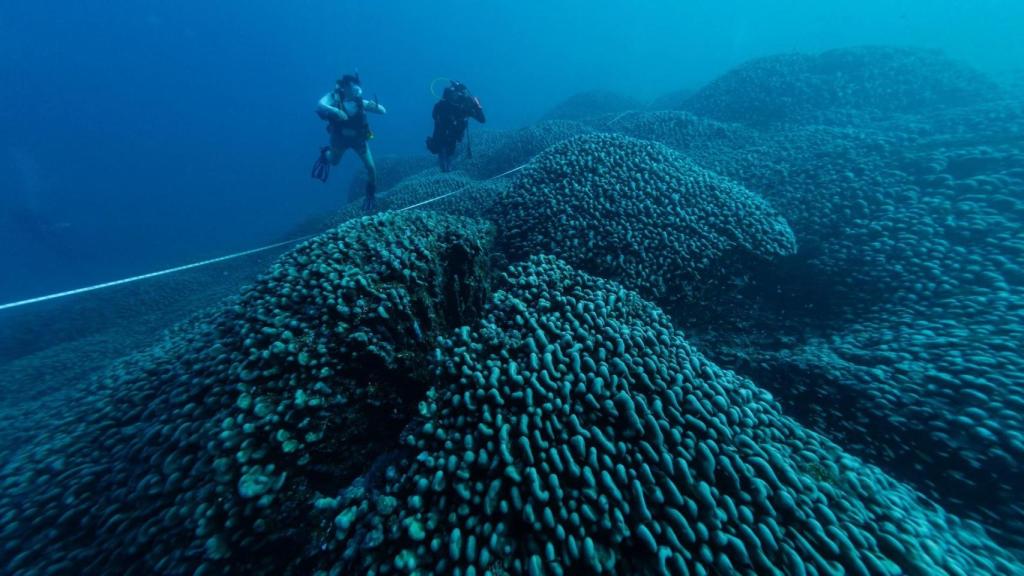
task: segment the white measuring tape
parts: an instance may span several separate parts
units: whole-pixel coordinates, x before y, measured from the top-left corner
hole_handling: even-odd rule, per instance
[[[450,192],[398,210],[395,212],[402,212],[428,204],[459,193],[472,185],[473,184],[468,184],[451,192]],[[524,164],[517,167],[492,177],[483,180],[483,182],[500,178],[519,171],[525,168],[528,164]]]
[[[4,310],[112,287],[188,270],[245,256],[300,242],[315,237],[317,233],[261,247],[198,262],[154,272],[100,284],[28,299],[0,305],[0,310]],[[458,193],[473,185],[468,184],[451,192],[396,210],[396,212],[402,212],[440,200]],[[497,179],[521,170],[528,165],[525,164],[486,179],[481,182]]]
[[[617,115],[611,120],[604,125],[604,127],[608,127],[622,118],[628,114],[633,113],[633,110],[627,110]]]
[[[111,287],[160,276],[183,271],[264,251],[294,243],[316,236],[316,233],[302,237],[262,247],[198,262],[150,273],[91,286],[0,305],[0,310],[12,308],[83,293]]]

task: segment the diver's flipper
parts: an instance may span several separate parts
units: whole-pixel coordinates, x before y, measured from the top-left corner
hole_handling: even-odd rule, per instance
[[[375,200],[376,187],[373,183],[368,183],[366,189],[366,194],[363,205],[363,210],[370,212],[376,210],[376,198]]]
[[[320,181],[326,183],[328,179],[330,171],[330,164],[327,158],[327,152],[330,148],[325,146],[326,147],[321,148],[320,155],[316,162],[314,164],[311,173],[311,177]]]

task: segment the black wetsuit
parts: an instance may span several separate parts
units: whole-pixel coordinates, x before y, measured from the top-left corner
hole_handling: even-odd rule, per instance
[[[483,110],[478,101],[467,94],[463,93],[451,95],[447,94],[434,105],[433,112],[434,128],[432,136],[427,140],[427,147],[433,153],[438,155],[442,171],[450,171],[451,158],[454,154],[456,146],[464,137],[468,124],[468,119],[473,118],[482,124],[486,121]]]

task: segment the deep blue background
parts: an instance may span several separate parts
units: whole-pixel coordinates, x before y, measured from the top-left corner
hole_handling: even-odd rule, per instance
[[[1016,66],[1023,51],[1024,3],[1018,0],[704,1],[433,1],[364,2],[309,0],[282,2],[115,0],[96,2],[4,0],[0,13],[0,302],[117,278],[250,247],[278,238],[303,219],[339,206],[347,174],[336,174],[327,187],[310,180],[307,171],[326,135],[312,108],[338,75],[358,66],[369,96],[378,95],[392,114],[375,120],[375,153],[422,153],[422,140],[429,130],[430,80],[440,75],[463,79],[482,98],[493,127],[515,127],[532,121],[565,96],[591,88],[615,89],[646,99],[671,90],[696,86],[748,57],[792,50],[815,50],[864,43],[909,44],[942,48],[987,70]]]

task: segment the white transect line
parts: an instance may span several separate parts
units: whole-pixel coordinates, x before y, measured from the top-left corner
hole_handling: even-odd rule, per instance
[[[76,289],[4,304],[0,306],[0,310],[4,310],[112,287],[192,269],[245,256],[300,242],[319,235],[317,233],[257,248],[185,265],[132,277]],[[473,184],[469,184],[453,191],[395,211],[402,212],[437,201],[461,192]],[[524,169],[528,164],[524,164],[482,181],[487,181],[497,179]]]
[[[468,184],[453,191],[403,208],[395,211],[398,212],[402,212],[428,204],[459,193],[472,185],[473,184]],[[527,166],[527,164],[525,164],[484,180],[485,181],[494,180],[521,170]]]
[[[8,309],[83,293],[102,289],[187,270],[244,256],[268,250],[314,237],[316,233],[306,236],[262,247],[215,258],[172,268],[123,279],[48,295],[0,305],[0,310]]]
[[[628,114],[635,112],[632,110],[628,110],[619,114],[607,123],[606,122],[605,127],[607,127],[616,122]]]

